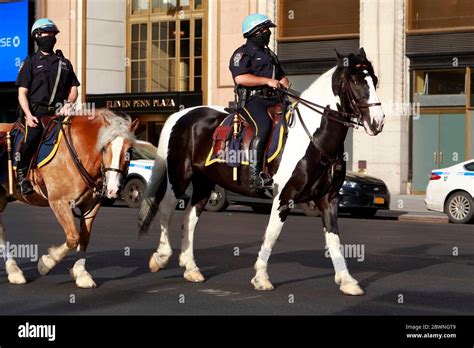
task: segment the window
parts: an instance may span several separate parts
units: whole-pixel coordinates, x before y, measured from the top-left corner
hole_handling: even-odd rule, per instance
[[[152,11],[155,12],[160,12],[173,13],[177,11],[185,10],[189,10],[191,9],[190,4],[191,0],[152,0]]]
[[[151,87],[152,91],[172,91],[176,90],[175,83],[175,68],[176,46],[175,34],[176,30],[176,22],[172,21],[165,21],[152,24],[152,83]]]
[[[202,90],[202,66],[203,62],[202,51],[202,40],[203,42],[202,33],[202,19],[195,20],[194,39],[195,37],[194,44],[194,91],[198,91]]]
[[[474,30],[474,1],[470,0],[453,0],[449,1],[443,0],[410,0],[408,6],[408,30],[424,30],[457,28],[470,27]]]
[[[130,52],[129,88],[130,92],[157,92],[180,91],[201,91],[202,87],[204,58],[203,53],[203,32],[204,2],[195,0],[150,0],[151,7],[150,14],[146,16],[134,16],[133,11],[137,9],[141,2],[133,2],[130,19],[130,43],[128,44]],[[180,13],[178,14],[174,9],[179,9]]]
[[[451,70],[421,70],[415,71],[414,78],[414,101],[421,103],[421,106],[466,106],[466,69],[453,69]]]
[[[148,0],[132,0],[132,14],[134,15],[147,13],[149,4],[148,5]]]
[[[132,92],[146,92],[147,70],[147,24],[133,24],[131,28],[131,86]]]
[[[428,71],[418,73],[423,75],[423,82],[422,89],[417,91],[418,93],[426,95],[453,94],[465,94],[465,70],[455,70],[453,71]]]
[[[470,82],[470,107],[473,108],[474,108],[474,70],[473,72],[474,67],[471,67]]]
[[[190,20],[184,20],[180,22],[179,40],[180,44],[179,71],[179,84],[178,91],[186,91],[190,90],[189,80],[190,76]]]
[[[318,0],[316,5],[314,0],[279,0],[278,7],[278,11],[279,27],[278,31],[279,39],[283,41],[323,37],[357,37],[359,32],[359,24],[360,0]]]

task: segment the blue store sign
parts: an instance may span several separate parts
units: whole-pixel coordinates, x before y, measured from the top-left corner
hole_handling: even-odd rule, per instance
[[[28,30],[28,20],[29,16],[28,11],[28,0],[21,0],[12,2],[0,2],[0,82],[11,82],[15,81],[22,62],[28,54],[28,41],[29,37]]]

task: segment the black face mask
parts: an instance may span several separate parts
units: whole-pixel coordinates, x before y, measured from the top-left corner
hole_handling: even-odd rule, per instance
[[[258,47],[262,48],[269,45],[271,34],[270,30],[265,32],[259,32],[252,36],[248,38],[248,40],[255,44]]]
[[[40,51],[46,52],[49,53],[53,53],[53,49],[57,41],[55,36],[46,36],[42,37],[39,37],[35,40]]]

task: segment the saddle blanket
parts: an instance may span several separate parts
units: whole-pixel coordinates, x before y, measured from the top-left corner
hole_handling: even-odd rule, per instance
[[[246,132],[249,131],[249,127],[242,127],[238,136],[234,140],[233,133],[233,125],[234,113],[231,113],[222,121],[217,131],[214,135],[214,141],[207,158],[205,165],[206,166],[216,163],[225,163],[230,166],[249,165],[249,155],[248,151],[243,151],[242,139],[245,139]],[[283,117],[280,118],[267,142],[268,146],[266,154],[266,162],[269,163],[275,159],[282,150],[284,141],[286,123]],[[285,116],[287,122],[290,116],[290,111],[289,110]],[[214,147],[219,146],[219,149]]]
[[[54,157],[59,147],[63,135],[61,131],[59,122],[53,121],[54,123],[50,131],[41,142],[35,166],[40,168],[50,162]],[[7,174],[8,158],[6,140],[1,142],[0,151],[0,181],[4,182],[7,180],[8,172]],[[19,150],[20,143],[23,139],[23,133],[19,129],[15,129],[10,133],[12,141],[13,155],[13,166],[16,170],[16,162],[17,164],[15,153]],[[0,134],[0,137],[5,137],[5,134]],[[66,118],[63,123],[68,119]]]

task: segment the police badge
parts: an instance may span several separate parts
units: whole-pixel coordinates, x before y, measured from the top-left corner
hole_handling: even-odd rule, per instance
[[[233,57],[233,63],[235,67],[239,67],[240,61],[242,57],[242,53],[236,53]]]

